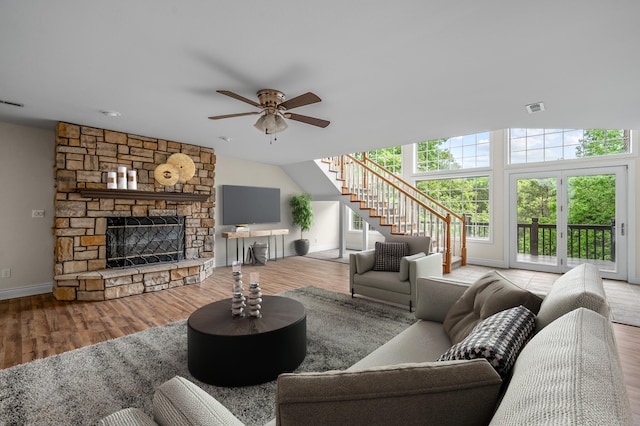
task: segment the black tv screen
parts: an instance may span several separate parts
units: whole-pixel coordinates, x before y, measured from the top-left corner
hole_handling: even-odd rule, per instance
[[[222,185],[222,219],[223,225],[257,224],[262,223],[276,223],[280,222],[280,188],[253,187],[247,186]]]

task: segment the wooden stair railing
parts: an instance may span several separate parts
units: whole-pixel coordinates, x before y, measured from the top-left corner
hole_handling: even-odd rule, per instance
[[[336,179],[342,183],[342,194],[350,196],[350,202],[359,203],[360,210],[368,211],[371,218],[377,218],[380,227],[390,227],[390,234],[431,236],[433,243],[433,250],[443,254],[443,269],[445,273],[451,272],[453,257],[459,258],[462,265],[466,265],[466,229],[464,216],[456,214],[408,183],[378,164],[364,157],[361,161],[350,154],[322,159],[329,165],[329,169],[336,174]]]

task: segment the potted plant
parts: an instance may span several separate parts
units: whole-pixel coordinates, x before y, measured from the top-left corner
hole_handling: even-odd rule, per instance
[[[301,229],[301,238],[294,241],[295,250],[298,255],[306,255],[309,250],[309,240],[303,238],[303,232],[309,231],[313,221],[313,212],[311,204],[312,196],[306,193],[304,193],[297,195],[293,195],[290,200],[290,206],[292,209],[292,220],[294,225],[299,225]]]

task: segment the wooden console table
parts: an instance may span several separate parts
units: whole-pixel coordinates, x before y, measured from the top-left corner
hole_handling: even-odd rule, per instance
[[[289,234],[289,229],[268,229],[266,230],[259,230],[240,232],[222,232],[221,235],[225,240],[226,252],[225,265],[228,266],[228,242],[231,238],[236,240],[236,260],[238,260],[239,248],[238,239],[242,239],[242,262],[244,262],[245,256],[245,252],[244,239],[252,237],[267,237],[269,243],[272,236],[274,237],[275,247],[275,256],[274,260],[277,260],[277,236],[282,236],[282,257],[284,257],[284,236]],[[269,260],[271,260],[271,244],[269,244],[268,249]]]

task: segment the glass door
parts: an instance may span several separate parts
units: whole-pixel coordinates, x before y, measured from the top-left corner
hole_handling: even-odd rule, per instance
[[[512,204],[510,218],[511,251],[510,264],[514,267],[552,272],[564,272],[582,263],[591,263],[597,265],[603,277],[618,279],[627,279],[626,246],[626,205],[622,193],[623,183],[626,178],[626,169],[621,167],[575,170],[513,175],[511,181]]]

